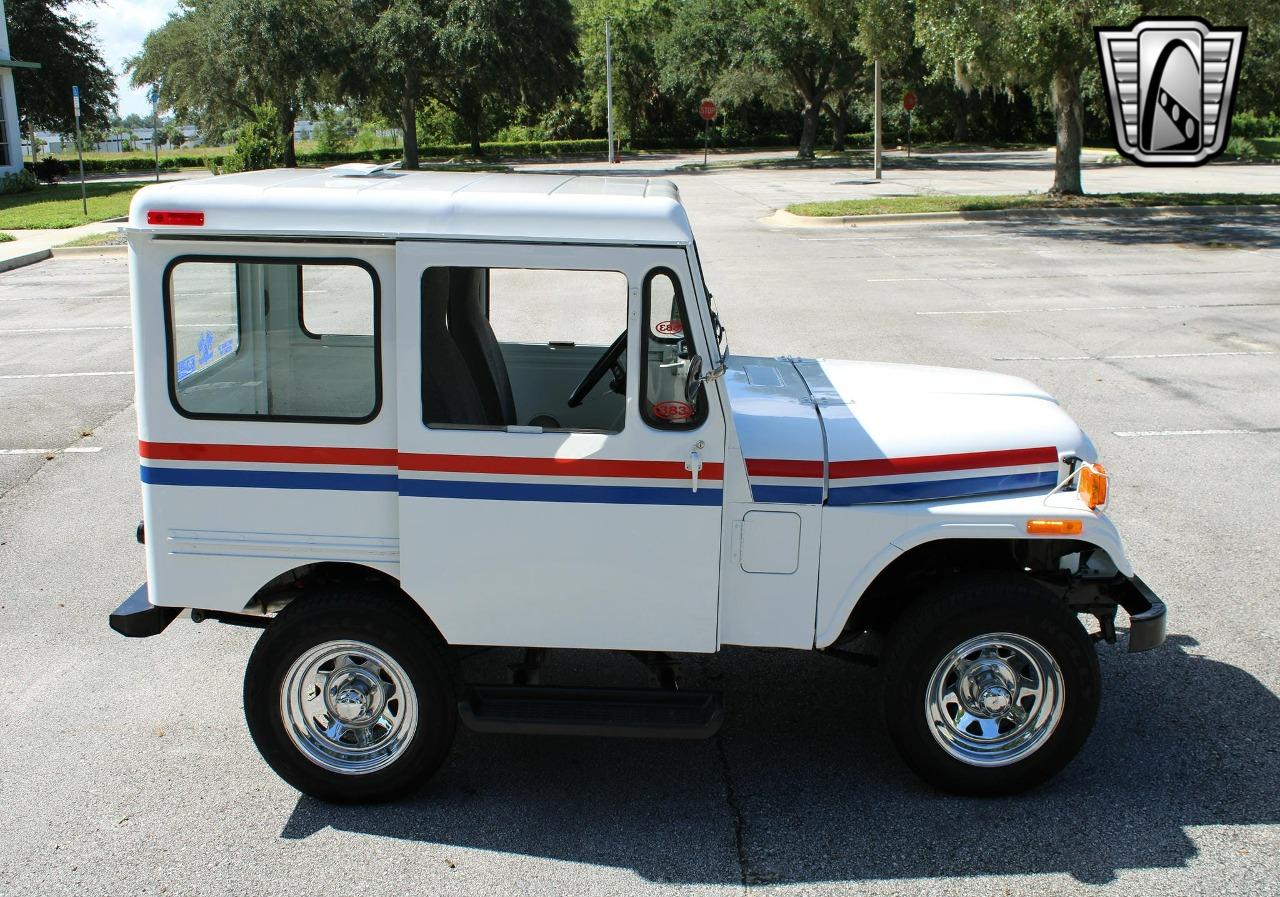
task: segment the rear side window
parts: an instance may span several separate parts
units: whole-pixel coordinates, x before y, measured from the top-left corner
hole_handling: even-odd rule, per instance
[[[313,260],[183,258],[169,265],[165,283],[165,307],[169,337],[169,375],[172,400],[179,411],[189,417],[309,421],[361,422],[375,417],[381,398],[378,321],[379,291],[375,273],[358,261],[320,262]]]

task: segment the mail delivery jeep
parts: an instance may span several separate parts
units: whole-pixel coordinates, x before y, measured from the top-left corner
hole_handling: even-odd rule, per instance
[[[1028,788],[1060,770],[1084,744],[1099,705],[1100,677],[1093,641],[1116,642],[1119,607],[1131,652],[1163,642],[1166,608],[1134,574],[1106,508],[1109,480],[1090,441],[1052,397],[1023,379],[971,370],[733,354],[705,284],[692,232],[676,189],[669,181],[523,174],[407,173],[364,165],[320,171],[268,171],[150,186],[135,195],[128,223],[147,581],[109,619],[124,636],[156,636],[179,614],[263,629],[246,667],[244,701],[249,731],[270,767],[298,789],[326,800],[386,799],[419,784],[443,763],[459,723],[480,731],[706,738],[732,709],[717,693],[680,688],[678,657],[731,645],[816,650],[880,667],[885,723],[907,764],[940,789],[993,795]],[[546,653],[567,648],[623,652],[644,662],[633,688],[547,680]],[[514,649],[510,675],[471,676],[463,657],[492,646]]]

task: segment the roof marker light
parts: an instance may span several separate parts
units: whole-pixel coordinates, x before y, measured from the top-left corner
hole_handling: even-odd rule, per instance
[[[204,225],[206,213],[198,211],[148,210],[147,215],[147,224],[152,225],[183,226],[190,226],[199,227]]]

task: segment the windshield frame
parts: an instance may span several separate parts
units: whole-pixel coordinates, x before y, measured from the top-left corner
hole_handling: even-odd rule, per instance
[[[708,337],[706,343],[713,356],[709,361],[709,368],[713,369],[725,360],[729,354],[729,346],[727,338],[727,331],[713,305],[713,296],[706,284],[699,252],[695,240],[689,243],[689,254],[692,260],[691,277],[698,300],[699,313]]]

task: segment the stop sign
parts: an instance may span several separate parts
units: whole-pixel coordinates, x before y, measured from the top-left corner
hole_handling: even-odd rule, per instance
[[[710,121],[716,117],[717,111],[717,105],[712,99],[702,99],[699,110],[700,117],[705,120]]]
[[[909,112],[915,108],[917,104],[917,97],[913,90],[909,90],[904,94],[903,101],[903,109]]]

